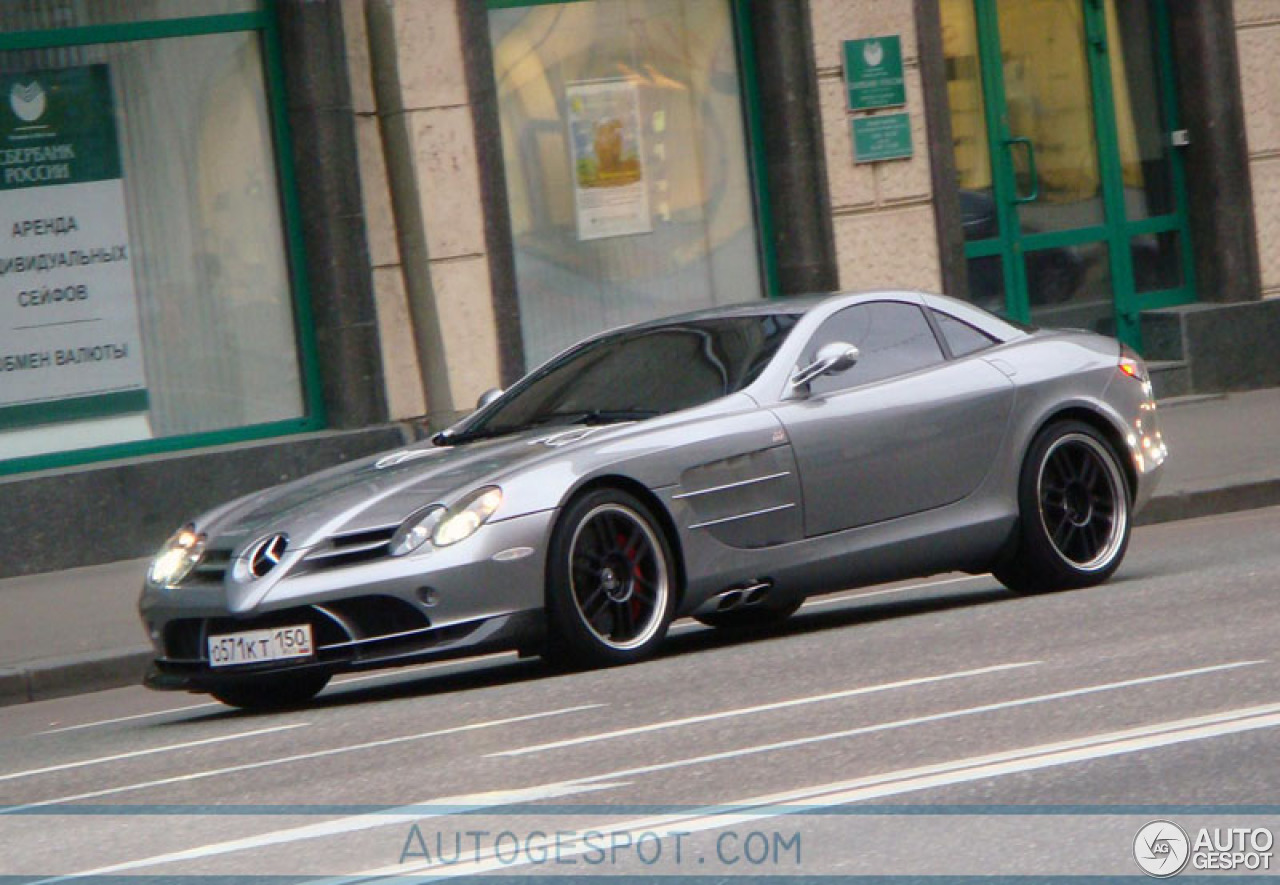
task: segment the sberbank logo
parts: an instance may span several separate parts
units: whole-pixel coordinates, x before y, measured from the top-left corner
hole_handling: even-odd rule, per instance
[[[10,105],[15,115],[21,120],[27,123],[32,123],[36,121],[44,114],[47,107],[47,95],[44,89],[38,81],[34,80],[26,84],[15,82],[10,90],[9,99]]]

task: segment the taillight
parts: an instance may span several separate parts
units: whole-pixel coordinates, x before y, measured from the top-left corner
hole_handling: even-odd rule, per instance
[[[1127,347],[1122,345],[1118,366],[1119,370],[1124,374],[1142,383],[1149,383],[1149,377],[1145,365],[1139,356]]]
[[[1142,391],[1146,401],[1143,408],[1154,408],[1154,394],[1151,380],[1146,365],[1138,355],[1127,347],[1122,345],[1118,364],[1118,368],[1121,373],[1142,385]]]

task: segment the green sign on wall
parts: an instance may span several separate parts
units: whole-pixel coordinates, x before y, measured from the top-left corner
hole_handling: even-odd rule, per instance
[[[848,110],[855,111],[901,106],[906,103],[905,86],[900,36],[888,36],[844,41],[844,69],[848,100]]]
[[[912,157],[913,151],[909,113],[898,113],[856,118],[852,119],[852,133],[856,164]]]

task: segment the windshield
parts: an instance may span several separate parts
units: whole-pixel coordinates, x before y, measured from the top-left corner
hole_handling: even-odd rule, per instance
[[[692,320],[671,325],[629,330],[591,340],[561,355],[536,373],[520,382],[491,412],[459,433],[442,437],[441,443],[455,443],[554,423],[602,423],[638,420],[699,405],[741,390],[760,374],[798,319],[789,313]]]

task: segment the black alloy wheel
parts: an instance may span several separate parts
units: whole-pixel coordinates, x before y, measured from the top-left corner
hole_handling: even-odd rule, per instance
[[[1112,446],[1093,427],[1078,421],[1063,421],[1047,427],[1033,442],[1022,470],[1019,487],[1020,526],[1016,554],[994,571],[996,577],[1015,591],[1027,593],[1092,586],[1106,580],[1122,562],[1131,531],[1131,493],[1124,470]]]
[[[603,489],[588,493],[568,505],[554,533],[548,569],[548,612],[551,629],[546,656],[554,661],[575,666],[603,666],[633,662],[650,654],[664,638],[675,604],[673,560],[667,540],[647,507],[633,496],[616,489]]]

